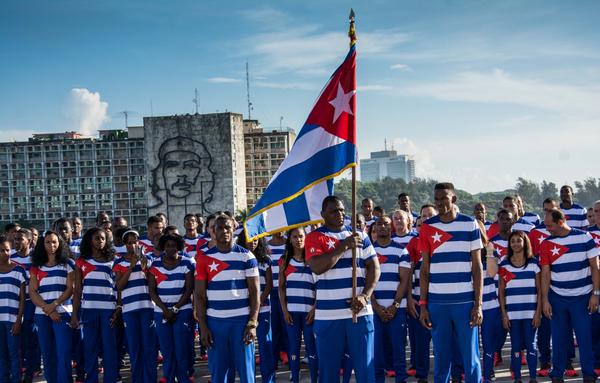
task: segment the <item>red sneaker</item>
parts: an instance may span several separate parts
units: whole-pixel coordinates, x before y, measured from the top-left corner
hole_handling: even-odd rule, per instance
[[[157,364],[161,364],[163,361],[163,357],[160,353],[157,357]]]
[[[260,364],[260,356],[257,355],[255,358],[255,362],[256,364]]]
[[[494,352],[493,363],[494,367],[495,367],[502,363],[502,358],[500,354],[496,352],[495,354]]]
[[[391,370],[387,370],[386,372],[386,376],[389,377],[394,377],[396,376],[395,371]]]
[[[413,367],[411,367],[407,370],[407,374],[410,376],[416,376],[416,369]]]
[[[599,376],[600,376],[600,368],[595,368],[597,369],[594,369],[595,374]]]
[[[565,376],[570,377],[577,377],[578,375],[578,374],[575,369],[571,366],[566,369],[565,370]]]
[[[527,362],[525,354],[522,350],[521,352],[521,356],[522,354],[521,361],[521,365],[527,365]]]
[[[200,355],[200,361],[208,361],[208,355],[206,354],[202,354],[204,355]]]
[[[167,383],[167,378],[163,377],[159,379],[159,383]]]
[[[289,363],[288,357],[287,353],[281,351],[279,356],[282,363],[287,364]]]
[[[342,376],[344,375],[344,369],[342,368],[340,368],[339,375]]]
[[[538,369],[537,376],[542,377],[548,377],[549,375],[550,367],[548,366],[542,366],[539,370]]]

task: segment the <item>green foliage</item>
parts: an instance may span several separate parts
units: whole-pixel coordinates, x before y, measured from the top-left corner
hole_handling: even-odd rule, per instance
[[[539,183],[520,177],[516,180],[515,188],[502,191],[471,194],[463,190],[457,190],[458,206],[462,212],[471,215],[475,204],[482,201],[486,206],[488,211],[488,219],[493,220],[493,215],[502,205],[502,200],[506,195],[519,194],[524,201],[526,211],[541,213],[543,200],[548,197],[558,199],[558,188],[555,183],[546,181]],[[379,182],[357,183],[357,208],[359,212],[362,199],[369,197],[373,199],[375,205],[381,205],[388,213],[397,207],[397,195],[403,192],[407,193],[411,198],[413,210],[418,210],[422,205],[433,202],[433,188],[437,181],[430,179],[417,179],[409,184],[401,179],[385,178]],[[575,200],[586,207],[591,206],[596,200],[600,199],[600,178],[589,178],[581,182],[575,182]],[[335,184],[335,194],[343,200],[348,213],[351,209],[351,180],[344,179]]]

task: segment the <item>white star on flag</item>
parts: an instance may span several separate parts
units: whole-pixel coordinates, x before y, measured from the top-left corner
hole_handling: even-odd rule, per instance
[[[437,231],[432,237],[434,241],[434,243],[437,242],[441,242],[441,237],[442,237]]]
[[[356,90],[352,90],[346,94],[343,89],[340,82],[338,85],[337,94],[335,99],[328,101],[334,107],[334,111],[333,124],[343,112],[347,112],[349,115],[353,115],[350,105],[350,101],[356,92]]]
[[[218,269],[218,264],[215,264],[217,263],[213,261],[213,262],[210,266],[209,264],[210,271],[217,271]]]
[[[329,239],[327,243],[328,249],[334,249],[335,247],[335,242],[331,239]]]
[[[539,243],[541,244],[544,240],[545,239],[544,236],[539,236],[538,239]]]
[[[551,251],[553,256],[559,255],[560,251],[560,249],[556,247],[554,247]]]

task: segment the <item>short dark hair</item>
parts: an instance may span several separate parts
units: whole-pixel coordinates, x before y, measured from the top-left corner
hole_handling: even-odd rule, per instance
[[[500,217],[500,215],[505,214],[511,214],[512,216],[512,212],[506,209],[502,208],[498,210],[496,215],[498,216],[496,217]]]
[[[552,221],[553,223],[557,223],[561,220],[565,221],[566,219],[565,215],[564,214],[561,210],[557,209],[553,209],[549,214],[551,215]]]
[[[252,252],[256,258],[259,264],[263,265],[271,263],[271,259],[268,254],[268,246],[265,238],[263,237],[258,239],[257,247]],[[247,244],[245,230],[243,230],[240,234],[237,239],[237,245],[249,250]]]
[[[361,205],[365,203],[365,202],[369,202],[373,203],[373,200],[371,198],[367,197],[368,198],[364,198],[361,202]]]
[[[444,190],[455,191],[455,187],[454,187],[453,183],[449,182],[441,182],[443,183],[438,183],[434,186],[434,190]]]
[[[8,242],[11,248],[12,248],[12,244],[11,243],[6,236],[2,235],[0,235],[0,244],[6,242]]]
[[[322,211],[325,211],[326,208],[329,203],[333,203],[333,202],[337,203],[338,202],[342,203],[341,199],[338,197],[334,195],[329,195],[331,196],[327,196],[323,199],[322,206]]]
[[[572,194],[573,192],[573,188],[569,185],[564,185],[559,189],[568,188],[571,192]]]
[[[224,220],[228,221],[233,225],[234,225],[234,221],[232,217],[224,213],[219,213],[221,214],[216,214],[214,218],[216,224],[217,221]]]
[[[167,233],[171,231],[175,230],[179,231],[178,230],[177,226],[173,225],[168,225],[168,226],[164,228],[164,232]]]
[[[96,217],[96,223],[98,223],[101,217],[104,216],[108,217],[110,220],[110,214],[108,212],[102,211],[104,212],[99,212]]]
[[[436,207],[434,205],[430,204],[426,204],[422,205],[419,211],[421,213],[423,209],[428,208],[434,208],[432,209],[436,210]]]
[[[403,192],[399,194],[397,198],[399,199],[405,197],[409,197],[410,199],[410,197],[407,193]]]
[[[150,216],[147,221],[147,225],[148,227],[152,224],[160,222],[162,222],[162,219],[157,215],[153,215],[155,216]]]
[[[548,204],[557,205],[557,201],[553,198],[549,197],[545,199],[544,200],[542,204],[542,207],[544,204]]]
[[[7,232],[14,229],[18,227],[20,228],[21,226],[20,224],[15,222],[11,222],[11,223],[6,224],[4,228],[4,231]]]
[[[517,199],[515,195],[508,195],[503,198],[503,202],[506,201],[511,201],[516,203],[517,201]]]
[[[22,234],[30,241],[32,241],[33,238],[32,231],[26,228],[21,228],[16,232]]]
[[[384,210],[382,206],[377,206],[372,210],[380,212],[383,214],[384,212]]]
[[[189,213],[184,216],[184,221],[190,217],[192,217],[196,218],[197,221],[198,219],[198,218],[197,214]]]
[[[159,238],[158,247],[160,251],[164,251],[165,244],[169,241],[174,241],[179,252],[183,250],[185,246],[185,242],[183,238],[179,235],[175,235],[165,234],[167,235],[163,235]]]

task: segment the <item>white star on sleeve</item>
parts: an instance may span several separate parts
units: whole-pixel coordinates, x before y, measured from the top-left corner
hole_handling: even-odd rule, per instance
[[[441,242],[441,238],[442,236],[437,232],[432,236],[434,243],[437,242]]]
[[[559,255],[560,251],[560,249],[556,247],[554,247],[551,251],[553,256]]]
[[[211,271],[217,271],[218,269],[218,264],[215,264],[217,263],[213,261],[211,265],[209,265],[210,272]]]
[[[328,249],[334,249],[335,247],[335,242],[331,239],[330,238],[327,242]]]

